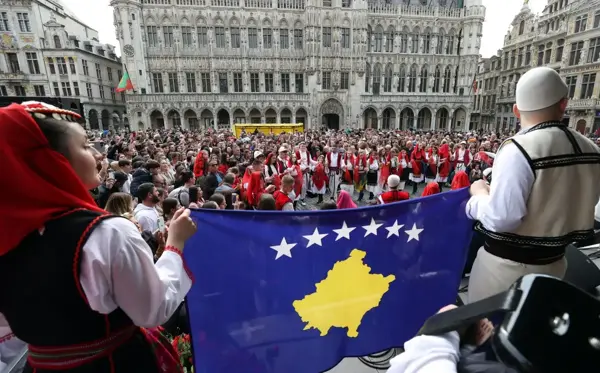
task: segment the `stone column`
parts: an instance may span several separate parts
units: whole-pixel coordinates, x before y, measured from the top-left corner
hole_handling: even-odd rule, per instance
[[[291,120],[292,124],[296,124],[296,116],[294,111],[292,114],[292,116]]]
[[[437,114],[437,110],[434,110],[433,114],[432,112],[432,116],[430,130],[433,131],[436,129]]]
[[[215,131],[218,127],[218,117],[216,111],[213,115],[213,129],[215,129]]]
[[[401,123],[400,122],[400,116],[398,113],[395,118],[394,129],[398,129],[399,131]]]

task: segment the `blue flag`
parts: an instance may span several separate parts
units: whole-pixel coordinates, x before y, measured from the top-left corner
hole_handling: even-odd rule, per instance
[[[198,223],[198,233],[186,244],[185,259],[196,280],[187,298],[196,373],[318,373],[332,368],[344,357],[365,355],[400,346],[418,331],[426,319],[445,305],[455,302],[472,230],[472,222],[464,215],[468,191],[464,189],[393,204],[355,209],[303,212],[195,210],[191,215]]]

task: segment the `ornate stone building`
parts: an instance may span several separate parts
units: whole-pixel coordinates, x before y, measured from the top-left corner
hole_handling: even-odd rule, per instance
[[[85,115],[88,128],[108,128],[126,123],[124,96],[114,93],[119,80],[122,67],[120,59],[116,55],[114,46],[102,44],[98,41],[98,33],[82,22],[58,0],[1,0],[0,5],[0,96],[41,97],[46,96],[79,99],[83,105],[82,111]]]
[[[475,120],[471,123],[473,127],[478,128],[502,130],[515,129],[518,122],[512,111],[515,100],[515,88],[520,76],[534,66],[548,66],[558,71],[564,78],[569,88],[569,103],[564,121],[583,133],[597,130],[600,126],[600,104],[597,99],[600,92],[600,24],[600,0],[549,0],[540,17],[533,14],[525,0],[523,7],[511,24],[505,38],[503,50],[489,60],[494,67],[493,72],[486,69],[481,70],[477,78],[479,82],[499,75],[499,81],[491,93],[497,96],[494,124],[484,117],[481,107],[474,110]],[[485,65],[488,61],[484,59],[479,63]]]
[[[128,116],[132,128],[164,127],[196,128],[214,126],[228,127],[235,123],[302,123],[308,128],[441,128],[465,129],[470,121],[473,80],[476,72],[485,10],[480,0],[402,0],[395,4],[357,0],[112,0],[116,30],[122,49],[122,57],[137,91],[127,94]]]

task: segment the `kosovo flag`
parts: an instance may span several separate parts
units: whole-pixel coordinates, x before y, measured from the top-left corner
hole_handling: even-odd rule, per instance
[[[318,373],[332,368],[344,357],[363,356],[394,347],[402,347],[404,342],[414,336],[426,319],[445,305],[455,302],[472,230],[472,222],[464,215],[468,191],[464,189],[393,204],[355,209],[302,212],[195,210],[191,214],[198,224],[198,232],[186,243],[185,259],[196,280],[187,298],[196,373]]]

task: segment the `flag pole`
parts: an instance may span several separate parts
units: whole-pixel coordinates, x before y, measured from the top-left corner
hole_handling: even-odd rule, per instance
[[[127,66],[127,63],[124,63],[125,70],[129,78],[130,79],[131,79],[131,75],[130,77]],[[137,94],[137,90],[136,92],[135,86],[133,89],[133,93],[136,94]]]

